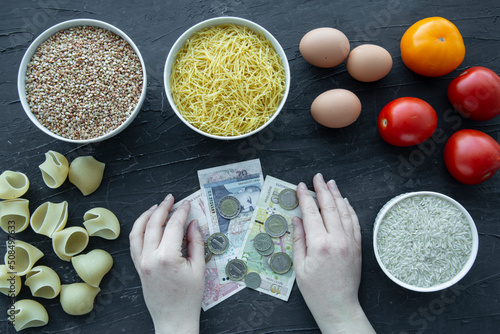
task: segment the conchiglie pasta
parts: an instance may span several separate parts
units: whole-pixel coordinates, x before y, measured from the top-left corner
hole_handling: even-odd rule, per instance
[[[100,162],[91,156],[83,156],[81,157],[77,157],[71,164],[69,168],[69,178],[70,182],[76,186],[80,190],[84,196],[86,196],[94,192],[98,188],[102,181],[105,165],[104,163]]]
[[[0,265],[0,292],[12,298],[18,295],[21,289],[22,285],[21,277],[16,275],[9,271],[6,265]]]
[[[41,171],[43,180],[48,187],[53,189],[57,188],[63,184],[66,179],[68,175],[69,169],[69,164],[67,159],[61,154],[57,152],[53,151],[49,151],[45,153],[45,162],[38,166]]]
[[[16,239],[14,245],[10,244],[9,246],[9,241],[7,241],[7,251],[5,255],[4,261],[9,265],[8,269],[15,274],[20,276],[24,275],[31,270],[34,264],[45,254],[34,246],[27,243]],[[12,263],[12,267],[10,267],[10,263]]]
[[[10,199],[17,198],[25,194],[29,187],[29,179],[24,173],[7,170],[0,175],[0,199]]]
[[[61,289],[60,298],[60,302],[63,309],[67,314],[74,315],[83,315],[88,313],[92,311],[95,299],[97,295],[100,291],[100,288],[91,286],[86,283],[74,283],[72,284],[62,285]]]
[[[60,291],[61,285],[60,278],[54,270],[46,266],[40,265],[33,268],[26,274],[26,278],[25,285],[29,287],[33,296],[38,297],[49,299],[56,298]]]
[[[89,239],[88,233],[85,229],[81,227],[74,226],[63,229],[52,234],[52,242],[53,248],[57,256],[61,259],[69,262],[73,256],[78,254],[84,250],[88,243]]]
[[[17,233],[22,231],[26,229],[29,224],[30,219],[29,202],[28,200],[20,198],[6,200],[0,202],[0,226],[5,232],[10,233]]]
[[[87,230],[90,236],[96,236],[101,237],[105,239],[112,240],[116,239],[120,233],[120,224],[117,218],[110,210],[103,208],[98,207],[92,209],[88,211],[84,214],[84,222],[83,224]]]
[[[62,230],[65,226],[67,222],[68,216],[68,204],[65,200],[64,202],[58,203],[46,202],[42,204],[35,210],[31,216],[30,224],[32,228],[36,233],[45,235],[52,238],[53,233]]]
[[[100,249],[96,249],[86,254],[75,256],[71,259],[72,264],[80,278],[81,278],[88,284],[97,288],[105,274],[109,272],[113,265],[113,259],[111,255],[107,252]]]
[[[13,322],[15,330],[20,331],[27,328],[38,327],[44,326],[48,323],[49,319],[48,314],[46,310],[43,305],[36,301],[28,299],[18,300],[14,305],[14,308],[9,308],[7,312],[9,316],[8,319]]]

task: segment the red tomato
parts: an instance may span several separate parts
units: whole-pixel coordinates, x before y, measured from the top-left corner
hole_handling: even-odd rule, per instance
[[[448,97],[453,106],[464,116],[474,120],[481,121],[489,120],[500,114],[500,78],[494,71],[480,66],[467,69],[454,79],[450,83],[447,91]]]
[[[381,111],[378,118],[378,126],[379,132],[384,140],[390,144],[401,147],[415,145],[423,142],[431,136],[437,128],[438,118],[434,109],[426,102],[420,99],[412,97],[401,97],[387,104]]]
[[[480,183],[492,177],[500,167],[500,145],[490,136],[480,131],[475,130],[465,129],[456,132],[450,137],[445,145],[444,152],[444,159],[446,167],[452,176],[457,180],[465,184],[471,185]]]

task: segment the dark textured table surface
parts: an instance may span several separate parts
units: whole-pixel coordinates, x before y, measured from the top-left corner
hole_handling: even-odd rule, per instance
[[[97,205],[115,211],[121,223],[122,233],[116,241],[92,240],[87,249],[102,248],[111,253],[115,261],[112,271],[103,279],[101,291],[90,314],[76,317],[65,314],[57,300],[39,300],[48,310],[51,322],[46,326],[25,333],[146,333],[154,330],[143,300],[140,283],[129,255],[128,233],[137,216],[170,192],[180,199],[199,189],[196,170],[260,157],[264,173],[294,183],[304,181],[312,188],[312,176],[318,172],[336,180],[343,194],[347,196],[360,217],[363,240],[363,265],[360,300],[375,329],[382,333],[497,333],[500,326],[500,231],[500,174],[477,186],[463,186],[448,174],[443,161],[443,140],[431,140],[421,147],[399,148],[388,145],[380,137],[376,128],[376,117],[385,104],[398,97],[413,96],[424,99],[435,108],[439,116],[439,126],[445,139],[458,129],[471,128],[483,131],[500,141],[500,117],[486,122],[472,122],[458,116],[446,98],[446,88],[451,79],[470,66],[481,65],[500,73],[500,6],[497,0],[463,1],[358,1],[158,1],[110,1],[22,0],[2,2],[0,20],[0,170],[20,170],[30,176],[31,186],[25,197],[29,199],[31,211],[45,201],[69,201],[69,225],[81,225],[84,212]],[[141,51],[147,67],[148,91],[142,110],[131,126],[114,138],[97,144],[74,145],[52,139],[33,125],[23,111],[17,92],[17,71],[24,53],[32,41],[47,28],[62,21],[76,18],[94,18],[113,24],[130,36]],[[218,16],[238,16],[255,21],[273,34],[281,44],[289,60],[292,78],[289,97],[281,114],[267,129],[249,138],[236,141],[221,141],[208,139],[188,129],[174,114],[165,97],[162,76],[165,59],[174,41],[189,27],[203,20]],[[411,292],[396,285],[385,276],[377,264],[372,247],[372,228],[377,211],[391,198],[402,193],[420,190],[436,191],[453,197],[467,209],[475,220],[479,234],[479,252],[472,270],[453,288],[434,293]],[[201,315],[201,333],[314,333],[319,331],[295,284],[288,303],[247,289]],[[343,31],[351,41],[351,47],[365,43],[380,44],[391,53],[395,65],[387,77],[375,83],[360,83],[351,78],[344,64],[331,69],[319,69],[310,65],[301,57],[298,47],[301,37],[310,29],[329,25]],[[412,23],[429,16],[442,16],[454,22],[462,33],[466,47],[466,58],[457,70],[441,78],[424,78],[409,71],[401,61],[399,39]],[[71,160],[80,155],[92,155],[106,164],[103,182],[96,192],[85,198],[69,181],[56,191],[44,186],[38,167],[48,150],[58,151]],[[315,123],[310,114],[310,106],[316,95],[333,88],[345,88],[357,93],[363,105],[362,114],[355,124],[343,129],[327,129]],[[70,264],[59,260],[53,253],[50,240],[28,229],[17,236],[45,251],[46,255],[39,263],[54,267],[65,284],[79,279]],[[0,333],[14,333],[4,317],[0,316]],[[0,254],[4,254],[6,233],[0,233]],[[10,299],[2,295],[0,312],[4,313]],[[29,289],[24,286],[19,298],[30,298]]]

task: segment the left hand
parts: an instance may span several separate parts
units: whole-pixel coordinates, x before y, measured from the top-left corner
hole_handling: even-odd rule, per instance
[[[196,221],[191,222],[188,227],[186,235],[188,244],[188,258],[183,258],[181,249],[184,233],[184,228],[190,208],[190,203],[186,201],[177,209],[167,223],[167,218],[174,203],[174,198],[169,194],[160,205],[156,205],[145,212],[137,219],[130,234],[130,249],[133,262],[141,280],[145,302],[154,322],[156,333],[198,333],[201,307],[204,290],[205,274],[204,243]]]

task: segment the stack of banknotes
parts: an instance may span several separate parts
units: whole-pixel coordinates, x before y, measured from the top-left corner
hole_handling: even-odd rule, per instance
[[[287,301],[290,295],[295,279],[292,261],[293,230],[291,219],[295,216],[302,217],[295,192],[296,186],[268,175],[264,180],[260,161],[257,159],[197,171],[201,189],[182,200],[177,202],[171,213],[185,200],[191,201],[191,210],[187,222],[197,219],[205,242],[210,241],[210,236],[223,234],[221,240],[212,241],[218,247],[225,243],[222,254],[212,253],[206,248],[206,282],[202,307],[205,311],[218,304],[245,288],[249,287],[265,294]],[[239,263],[235,269],[237,273],[245,272],[235,280],[225,268],[236,259]]]

